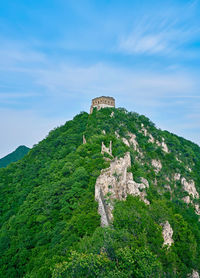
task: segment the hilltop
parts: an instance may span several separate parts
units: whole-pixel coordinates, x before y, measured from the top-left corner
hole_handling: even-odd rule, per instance
[[[15,162],[21,159],[27,154],[30,149],[30,148],[27,147],[23,145],[21,146],[19,146],[16,150],[0,159],[0,168],[5,167],[10,164],[10,163]]]
[[[82,112],[64,125],[51,131],[45,139],[31,149],[23,159],[0,170],[0,201],[1,207],[0,226],[0,277],[44,278],[49,277],[164,277],[197,277],[200,270],[200,202],[199,198],[200,188],[200,147],[183,138],[159,129],[146,117],[133,112],[129,112],[122,108],[105,108],[98,111],[95,108],[92,114]]]

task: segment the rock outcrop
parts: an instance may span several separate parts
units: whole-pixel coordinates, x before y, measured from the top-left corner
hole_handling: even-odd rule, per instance
[[[83,144],[84,144],[88,143],[86,141],[85,135],[83,135]]]
[[[128,134],[129,138],[130,145],[132,145],[133,146],[135,151],[138,150],[138,142],[136,140],[136,135],[132,133],[129,132]]]
[[[199,194],[196,189],[194,181],[192,179],[189,183],[184,177],[181,180],[181,184],[183,185],[183,189],[191,195],[192,195],[193,198],[199,198]]]
[[[136,140],[136,135],[130,132],[128,132],[128,139],[123,137],[122,140],[124,144],[128,146],[128,147],[133,146],[133,147],[135,151],[139,151],[138,148],[138,142]],[[120,139],[120,137],[117,131],[115,131],[115,134],[118,139]]]
[[[189,277],[192,278],[199,278],[199,273],[196,271],[194,269],[192,273]]]
[[[157,140],[155,140],[153,136],[148,131],[144,126],[143,123],[141,126],[142,128],[140,132],[141,132],[145,135],[143,136],[147,136],[149,137],[148,142],[151,143],[155,143],[160,147],[161,147],[164,152],[169,153],[169,150],[164,138],[162,138],[162,142],[160,142]]]
[[[149,201],[145,199],[146,195],[144,190],[150,186],[147,180],[141,177],[141,183],[136,183],[133,179],[133,174],[129,172],[128,173],[128,169],[131,165],[131,161],[130,154],[128,151],[123,158],[115,159],[110,163],[110,167],[102,170],[100,175],[97,179],[95,187],[95,198],[98,203],[98,211],[101,216],[101,226],[107,226],[112,219],[113,200],[116,199],[123,200],[127,198],[127,194],[131,194],[135,196],[139,196],[145,203],[149,204]]]
[[[191,201],[189,196],[186,196],[181,199],[187,204],[189,204]]]
[[[112,155],[112,141],[110,141],[110,144],[108,148],[105,146],[104,142],[102,142],[101,153],[102,154],[106,153],[110,155],[111,157]]]
[[[183,176],[181,179],[181,174],[179,173],[175,173],[174,177],[174,181],[181,181],[182,186],[183,184],[183,189],[190,195],[194,198],[199,198],[199,194],[196,189],[195,184],[193,180],[191,180],[188,182]],[[184,199],[185,200],[186,200],[185,196]],[[188,197],[187,200],[188,202]]]
[[[173,243],[174,243],[172,236],[173,236],[173,231],[171,227],[171,226],[167,220],[164,224],[162,224],[163,229],[162,233],[164,241],[163,245],[168,245],[169,248],[172,244]]]
[[[162,168],[162,164],[160,160],[153,159],[151,163],[154,168],[155,168],[155,172],[158,173]]]
[[[199,217],[200,215],[200,206],[198,204],[194,204],[193,200],[191,200],[191,196],[195,199],[199,199],[199,194],[196,189],[195,184],[193,180],[191,180],[188,182],[183,176],[181,179],[181,174],[177,173],[174,176],[174,181],[180,181],[183,187],[184,191],[186,191],[189,195],[182,198],[183,201],[187,204],[192,204],[195,210],[195,212]]]

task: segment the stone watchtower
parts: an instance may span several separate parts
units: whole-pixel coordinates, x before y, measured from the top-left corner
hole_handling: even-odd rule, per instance
[[[90,115],[93,111],[93,108],[97,107],[97,110],[101,110],[99,109],[109,107],[115,108],[115,99],[112,97],[100,96],[102,97],[99,97],[92,99],[92,104],[90,110]]]

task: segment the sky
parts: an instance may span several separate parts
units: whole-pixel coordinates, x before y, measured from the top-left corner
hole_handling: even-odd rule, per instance
[[[10,0],[0,2],[0,158],[12,151],[20,145],[31,147],[47,136],[49,131],[65,123],[81,111],[89,111],[92,98],[103,95],[113,96],[116,100],[116,105],[146,116],[155,123],[158,128],[164,129],[190,140],[200,145],[200,0],[169,0],[163,1],[151,0],[44,0]]]

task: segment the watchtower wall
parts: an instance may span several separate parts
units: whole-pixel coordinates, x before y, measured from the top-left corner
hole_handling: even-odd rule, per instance
[[[114,107],[115,109],[115,99],[112,97],[103,96],[99,97],[92,99],[92,104],[90,109],[90,113],[94,112],[93,111],[93,108],[97,107],[97,110],[101,110],[99,109],[109,107]]]

